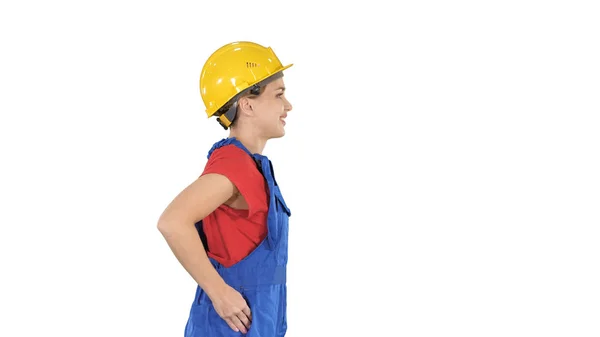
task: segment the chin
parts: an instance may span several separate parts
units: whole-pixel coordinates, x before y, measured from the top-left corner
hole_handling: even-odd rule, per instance
[[[284,135],[285,137],[285,131],[284,131],[282,132],[281,132],[274,134],[270,137],[271,139],[282,138]]]
[[[281,126],[272,131],[271,138],[280,138],[284,136],[285,134],[285,130],[283,126]]]
[[[273,139],[280,138],[284,136],[286,132],[284,127],[285,126],[280,124],[278,125],[272,125],[267,129],[268,128],[263,129],[263,135],[264,135],[269,139]]]

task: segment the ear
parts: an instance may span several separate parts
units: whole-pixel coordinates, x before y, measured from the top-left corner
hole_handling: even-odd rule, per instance
[[[247,97],[243,97],[238,100],[238,105],[239,113],[249,116],[253,114],[252,100],[249,97],[245,96]]]

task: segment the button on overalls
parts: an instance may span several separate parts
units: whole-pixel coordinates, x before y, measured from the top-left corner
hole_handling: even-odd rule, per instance
[[[233,144],[242,149],[255,160],[268,185],[269,195],[269,207],[267,219],[267,235],[257,248],[242,260],[229,268],[225,267],[213,259],[209,258],[214,267],[227,284],[242,294],[247,302],[252,314],[252,321],[246,337],[283,337],[287,329],[286,304],[286,268],[288,257],[288,219],[291,214],[289,209],[286,205],[275,179],[272,164],[266,156],[250,153],[248,149],[235,138],[226,138],[214,144],[208,154],[209,159],[213,151],[223,146]],[[185,329],[185,337],[214,337],[245,336],[240,332],[236,332],[218,315],[206,293],[198,285],[195,297]],[[206,243],[201,221],[195,225],[206,247]]]

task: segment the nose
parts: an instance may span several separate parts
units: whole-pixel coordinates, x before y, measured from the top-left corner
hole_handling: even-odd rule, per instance
[[[293,107],[292,106],[288,99],[284,97],[284,107],[285,111],[291,111]]]

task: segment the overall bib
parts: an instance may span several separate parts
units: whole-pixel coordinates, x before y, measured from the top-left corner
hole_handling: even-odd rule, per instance
[[[248,149],[235,138],[226,138],[214,144],[208,154],[209,159],[213,151],[223,146],[232,144],[242,149],[255,160],[259,169],[267,182],[269,193],[269,207],[267,219],[267,237],[245,258],[228,269],[210,257],[211,262],[219,274],[229,286],[240,292],[247,302],[252,314],[252,321],[246,335],[232,330],[229,326],[216,312],[210,299],[198,285],[185,330],[185,337],[223,337],[236,336],[259,337],[284,337],[287,329],[286,304],[286,268],[288,257],[288,219],[291,214],[283,198],[275,179],[272,164],[266,156],[250,153]],[[206,241],[201,221],[195,225],[206,248]]]

